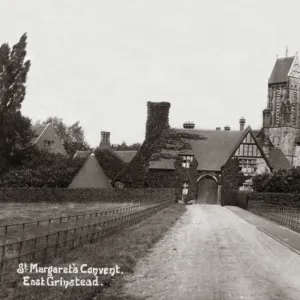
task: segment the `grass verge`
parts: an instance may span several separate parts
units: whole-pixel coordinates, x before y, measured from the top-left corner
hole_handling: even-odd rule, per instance
[[[74,249],[61,257],[54,259],[49,265],[60,267],[64,267],[73,264],[79,267],[80,265],[85,264],[89,267],[99,268],[104,267],[111,267],[118,265],[123,275],[111,276],[105,275],[99,276],[99,282],[103,282],[101,286],[91,287],[70,287],[66,288],[62,287],[34,286],[27,287],[23,286],[22,278],[14,285],[8,285],[0,290],[0,299],[12,299],[17,300],[22,299],[26,300],[33,299],[43,299],[47,300],[54,299],[72,299],[76,300],[83,299],[130,299],[117,296],[121,289],[124,277],[128,273],[132,273],[138,259],[146,255],[148,249],[161,238],[176,222],[186,210],[185,205],[173,204],[152,216],[133,226],[127,227],[93,244],[87,244],[79,248]],[[63,276],[64,280],[69,280],[74,278],[75,276],[82,279],[95,278],[94,276],[83,274],[53,274],[54,279],[58,279]],[[39,278],[46,274],[30,274],[31,279]],[[103,289],[109,289],[110,291],[107,296],[103,295]]]

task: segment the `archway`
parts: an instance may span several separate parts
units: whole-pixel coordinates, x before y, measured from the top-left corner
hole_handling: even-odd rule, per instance
[[[218,187],[217,180],[214,176],[207,174],[200,177],[197,184],[197,203],[200,204],[217,204],[218,192]]]

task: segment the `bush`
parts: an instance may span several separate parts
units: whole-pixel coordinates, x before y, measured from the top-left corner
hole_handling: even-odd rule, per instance
[[[4,173],[0,178],[0,187],[28,187],[39,188],[43,187],[52,188],[67,188],[76,174],[84,164],[85,159],[79,158],[66,158],[65,156],[58,154],[53,154],[43,151],[39,151],[31,160],[18,167],[10,169],[9,171]]]
[[[300,193],[300,167],[294,167],[286,171],[282,169],[277,171],[272,174],[263,174],[254,176],[252,180],[253,182],[253,189],[257,192],[285,193],[296,193],[294,192]]]

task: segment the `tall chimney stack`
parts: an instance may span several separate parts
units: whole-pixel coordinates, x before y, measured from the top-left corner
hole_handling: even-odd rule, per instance
[[[244,131],[245,127],[245,123],[246,121],[244,117],[242,117],[242,119],[241,117],[239,121],[240,127],[240,131]]]
[[[147,102],[147,113],[146,132],[145,141],[149,144],[150,144],[156,140],[163,132],[165,130],[170,128],[169,123],[169,115],[170,103],[168,102]]]
[[[110,149],[111,145],[110,144],[110,132],[101,131],[101,136],[100,149]]]

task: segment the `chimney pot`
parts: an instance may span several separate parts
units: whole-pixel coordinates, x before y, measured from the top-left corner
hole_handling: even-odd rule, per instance
[[[188,129],[194,129],[195,125],[193,122],[186,122],[183,124],[183,128]]]
[[[109,149],[111,145],[110,144],[110,132],[101,131],[101,137],[100,148],[103,149]]]
[[[239,121],[240,127],[240,131],[244,131],[245,125],[246,120],[245,119],[243,116],[242,119],[241,117]]]

